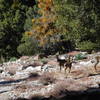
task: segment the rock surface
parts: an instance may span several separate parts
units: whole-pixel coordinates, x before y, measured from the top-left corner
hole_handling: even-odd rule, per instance
[[[93,56],[100,55],[100,53],[97,53],[92,55],[88,55],[87,59],[78,61],[75,63],[73,63],[71,73],[68,73],[68,70],[65,74],[64,68],[60,71],[58,63],[54,55],[48,58],[48,63],[44,65],[43,64],[41,60],[39,60],[37,56],[28,57],[26,56],[22,57],[16,61],[3,63],[3,65],[0,65],[0,100],[16,100],[19,98],[24,98],[32,100],[32,98],[36,97],[40,97],[49,98],[49,100],[50,100],[50,97],[58,98],[67,96],[68,95],[73,95],[73,94],[77,95],[81,93],[89,93],[93,91],[98,91],[100,87],[100,62],[97,66],[97,72],[95,71],[93,65],[94,67],[95,62],[93,63],[90,61],[95,60]],[[43,67],[42,72],[41,70],[41,66]],[[40,100],[42,99],[38,99],[36,100]]]

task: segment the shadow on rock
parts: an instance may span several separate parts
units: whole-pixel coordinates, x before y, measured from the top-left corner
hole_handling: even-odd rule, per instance
[[[15,100],[100,100],[100,88],[92,88],[90,89],[89,89],[85,91],[76,91],[78,92],[72,91],[66,91],[63,95],[59,95],[58,97],[51,96],[47,98],[42,96],[36,96],[29,98],[31,99],[19,98]]]
[[[24,79],[12,80],[8,81],[4,81],[0,82],[0,85],[5,85],[9,84],[16,83],[26,80],[26,78]]]

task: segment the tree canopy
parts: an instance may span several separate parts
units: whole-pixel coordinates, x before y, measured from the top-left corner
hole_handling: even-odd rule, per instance
[[[14,56],[29,55],[35,54],[41,48],[46,48],[45,50],[48,54],[48,51],[51,52],[59,50],[62,51],[68,51],[72,49],[71,47],[72,45],[75,50],[75,48],[79,48],[81,50],[99,50],[100,48],[100,0],[9,0],[11,1],[5,0],[0,0],[0,56],[6,58],[6,59]],[[31,47],[30,50],[27,48]]]

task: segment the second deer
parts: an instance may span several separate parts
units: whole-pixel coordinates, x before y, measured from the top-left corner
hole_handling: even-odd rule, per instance
[[[95,59],[95,61],[90,61],[93,63],[95,63],[94,66],[95,71],[97,71],[97,65],[99,64],[100,60],[100,56],[96,56]]]
[[[73,56],[69,56],[66,60],[65,64],[64,68],[65,66],[65,73],[67,69],[68,67],[69,69],[69,73],[70,73],[72,66],[73,60]]]
[[[62,56],[58,55],[56,56],[57,58],[57,63],[58,61],[60,68],[60,72],[61,70],[61,68],[64,67],[65,69],[65,73],[66,71],[66,69],[69,68],[69,73],[70,73],[73,61],[73,56],[68,55]]]

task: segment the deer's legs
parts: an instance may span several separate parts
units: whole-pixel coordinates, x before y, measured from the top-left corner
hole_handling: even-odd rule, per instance
[[[69,74],[71,72],[72,64],[71,62],[69,65]]]
[[[60,72],[61,70],[64,65],[64,63],[60,63],[59,66],[60,64]]]
[[[60,70],[61,72],[61,67],[62,67],[61,63],[59,64],[60,66]]]
[[[69,67],[67,66],[65,69],[65,74],[67,69],[68,68],[69,68],[69,74],[71,71],[71,67]]]
[[[65,73],[68,67],[69,69],[69,73],[70,73],[72,65],[73,64],[66,64],[65,67]]]
[[[96,72],[97,71],[97,67],[96,69],[98,63],[100,62],[100,56],[96,56],[96,58],[95,56],[96,62],[94,66]]]
[[[61,65],[60,67],[60,72],[61,70]]]
[[[69,74],[71,71],[71,67],[69,67]]]
[[[69,66],[65,66],[65,74],[66,72],[66,71],[68,67]]]

